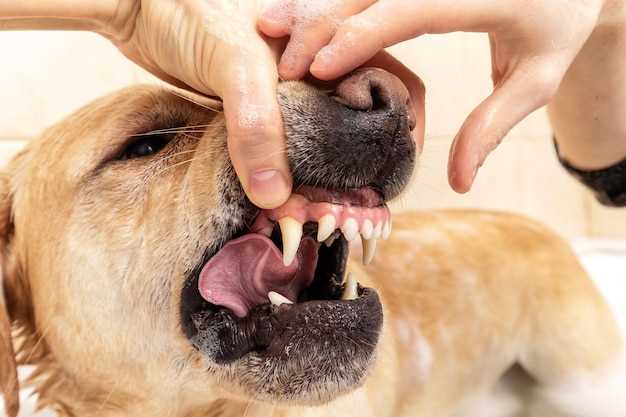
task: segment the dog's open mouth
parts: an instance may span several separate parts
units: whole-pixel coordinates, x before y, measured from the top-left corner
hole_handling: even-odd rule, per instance
[[[374,255],[377,240],[388,236],[391,228],[389,211],[379,193],[369,187],[343,192],[334,192],[324,189],[303,186],[298,188],[286,204],[277,209],[260,211],[251,227],[239,233],[208,259],[188,280],[183,290],[182,308],[183,326],[194,346],[220,363],[232,362],[251,352],[264,355],[280,355],[290,343],[315,343],[315,340],[294,340],[345,337],[372,347],[375,343],[369,335],[376,335],[382,323],[382,309],[375,290],[362,287],[346,271],[349,242],[360,235],[363,243],[363,262],[367,264]],[[350,333],[367,333],[368,341]],[[354,352],[364,348],[354,346]]]

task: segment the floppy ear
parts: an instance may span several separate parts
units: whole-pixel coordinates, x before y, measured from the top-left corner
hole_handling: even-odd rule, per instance
[[[0,386],[4,394],[5,410],[6,415],[10,417],[16,417],[19,407],[19,385],[17,375],[16,359],[12,341],[11,322],[8,311],[6,295],[7,294],[5,278],[7,249],[8,241],[12,232],[11,211],[11,199],[10,184],[7,175],[0,172]]]

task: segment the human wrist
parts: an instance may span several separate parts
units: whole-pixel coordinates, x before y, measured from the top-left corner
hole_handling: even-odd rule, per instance
[[[613,1],[606,4],[612,12],[612,20],[604,20],[598,24],[568,70],[560,85],[556,95],[548,106],[548,111],[559,147],[562,156],[578,168],[588,170],[602,169],[626,158],[626,124],[623,117],[623,109],[626,102],[626,70],[623,65],[626,55],[626,15],[624,15],[624,1]]]

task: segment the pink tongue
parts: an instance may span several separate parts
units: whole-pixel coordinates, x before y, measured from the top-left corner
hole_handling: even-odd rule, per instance
[[[285,267],[282,260],[282,254],[270,239],[260,234],[250,233],[228,243],[215,255],[210,259],[201,272],[198,285],[201,296],[210,303],[228,308],[237,316],[244,317],[252,307],[269,302],[267,295],[269,291],[275,291],[295,302],[303,289],[309,286],[313,280],[317,261],[318,243],[308,236],[302,239],[296,259],[289,266]]]

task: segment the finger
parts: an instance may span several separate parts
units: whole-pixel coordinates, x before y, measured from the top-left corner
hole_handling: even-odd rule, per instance
[[[326,80],[339,77],[363,64],[383,48],[408,39],[414,38],[425,33],[441,33],[455,31],[488,31],[495,22],[499,22],[507,9],[498,2],[487,2],[479,0],[426,0],[422,1],[406,0],[388,0],[375,3],[364,11],[345,20],[338,28],[329,45],[321,49],[316,56],[311,67],[311,73],[318,78]]]
[[[304,29],[298,29],[293,33],[281,58],[279,66],[279,73],[281,77],[286,80],[291,80],[300,79],[307,74],[314,57],[321,48],[329,42],[334,32],[334,26],[328,22],[323,22],[314,26]]]
[[[279,38],[289,35],[293,22],[293,1],[274,1],[261,15],[258,20],[258,28],[264,35],[275,38]]]
[[[228,148],[231,159],[246,194],[255,205],[262,208],[275,208],[284,203],[290,195],[292,182],[286,156],[282,122],[276,96],[277,74],[273,58],[267,54],[260,57],[241,57],[242,62],[238,62],[227,71],[223,83],[224,87],[222,95],[228,135]],[[249,65],[249,59],[254,59],[255,65]]]
[[[280,61],[279,72],[283,79],[299,79],[306,75],[314,57],[320,49],[330,41],[338,25],[348,16],[358,13],[372,4],[376,0],[353,0],[341,2],[312,2],[308,0],[292,0],[292,1],[276,3],[265,12],[259,20],[259,29],[268,36],[281,36],[290,35],[290,39]]]
[[[484,162],[489,153],[499,145],[506,134],[518,123],[535,110],[546,104],[555,93],[565,69],[543,64],[528,61],[519,65],[512,72],[494,91],[490,96],[486,99],[468,116],[452,144],[448,168],[449,182],[453,189],[462,193],[469,191],[475,178],[477,171]]]

